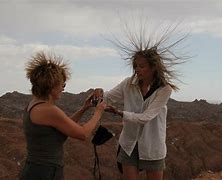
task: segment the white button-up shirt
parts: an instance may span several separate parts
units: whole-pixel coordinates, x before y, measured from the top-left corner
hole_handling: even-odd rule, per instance
[[[131,154],[137,142],[138,142],[138,147],[139,159],[144,160],[158,160],[166,157],[166,123],[167,109],[166,105],[173,89],[168,85],[161,87],[154,91],[152,95],[150,96],[144,101],[142,94],[138,85],[138,79],[135,77],[131,82],[131,77],[128,77],[115,87],[109,91],[104,93],[104,99],[107,103],[114,104],[121,101],[124,105],[123,118],[123,128],[119,139],[119,143],[123,150],[129,155]]]

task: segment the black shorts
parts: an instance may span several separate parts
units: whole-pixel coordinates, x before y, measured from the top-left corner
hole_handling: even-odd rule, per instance
[[[63,168],[62,166],[50,165],[42,165],[30,162],[26,162],[26,163],[20,175],[19,180],[62,180],[63,178]]]
[[[157,171],[163,171],[165,168],[165,158],[157,160],[141,160],[139,159],[138,150],[138,146],[136,145],[131,155],[129,157],[126,153],[120,146],[120,149],[117,158],[117,162],[124,165],[131,165],[136,167],[140,170]]]

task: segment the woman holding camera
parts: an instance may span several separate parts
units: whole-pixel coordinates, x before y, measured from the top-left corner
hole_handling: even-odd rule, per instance
[[[67,65],[61,61],[63,60],[55,56],[47,56],[44,52],[40,52],[31,58],[26,67],[26,74],[32,85],[32,92],[33,98],[26,108],[23,119],[24,129],[27,142],[27,156],[25,164],[20,177],[21,180],[39,180],[43,179],[54,180],[61,180],[63,177],[63,145],[67,138],[68,137],[84,140],[90,135],[97,125],[106,106],[106,103],[99,101],[98,105],[96,106],[95,111],[91,118],[83,125],[79,125],[78,122],[81,117],[86,110],[93,106],[91,102],[92,96],[88,97],[82,107],[69,118],[60,108],[55,105],[55,101],[59,99],[62,92],[70,75]]]

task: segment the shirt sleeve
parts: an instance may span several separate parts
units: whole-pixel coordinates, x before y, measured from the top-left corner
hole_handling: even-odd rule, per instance
[[[114,104],[118,102],[123,102],[124,96],[123,89],[125,88],[127,81],[128,78],[127,78],[124,80],[115,87],[109,91],[104,92],[104,101],[109,104]]]
[[[160,112],[162,108],[166,105],[170,97],[172,90],[172,88],[168,85],[158,91],[155,96],[151,103],[150,103],[143,113],[138,113],[123,111],[123,120],[127,121],[136,122],[142,124],[144,124],[156,117]]]

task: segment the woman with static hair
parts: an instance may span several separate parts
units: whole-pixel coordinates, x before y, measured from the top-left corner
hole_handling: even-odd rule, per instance
[[[82,107],[69,118],[60,108],[55,105],[55,101],[59,99],[68,79],[70,76],[69,70],[66,64],[61,61],[63,60],[59,57],[47,55],[43,52],[38,52],[31,58],[26,67],[26,74],[32,85],[32,93],[33,97],[25,110],[23,120],[24,128],[27,144],[27,156],[25,164],[20,176],[20,180],[59,180],[63,179],[63,145],[67,138],[68,137],[84,140],[90,135],[97,125],[106,106],[106,103],[99,101],[91,118],[83,125],[79,125],[78,122],[85,111],[94,105],[91,104],[92,95],[86,99]]]
[[[107,102],[107,111],[114,113],[122,117],[123,121],[123,127],[119,139],[119,147],[117,159],[118,164],[121,165],[124,180],[139,180],[139,170],[146,170],[146,175],[148,180],[162,180],[165,167],[166,147],[166,129],[167,103],[173,90],[179,89],[173,81],[176,77],[174,71],[170,68],[174,65],[182,62],[180,58],[175,55],[172,50],[184,37],[174,42],[167,46],[168,35],[166,34],[160,38],[160,40],[152,44],[151,39],[144,41],[143,36],[139,34],[139,37],[128,34],[130,38],[128,44],[125,44],[119,41],[114,42],[126,55],[125,59],[128,59],[133,69],[133,74],[125,79],[112,89],[103,94],[103,90],[97,87],[96,91],[98,97],[103,96],[105,102]],[[114,105],[121,102],[124,104],[123,110],[116,109]]]

